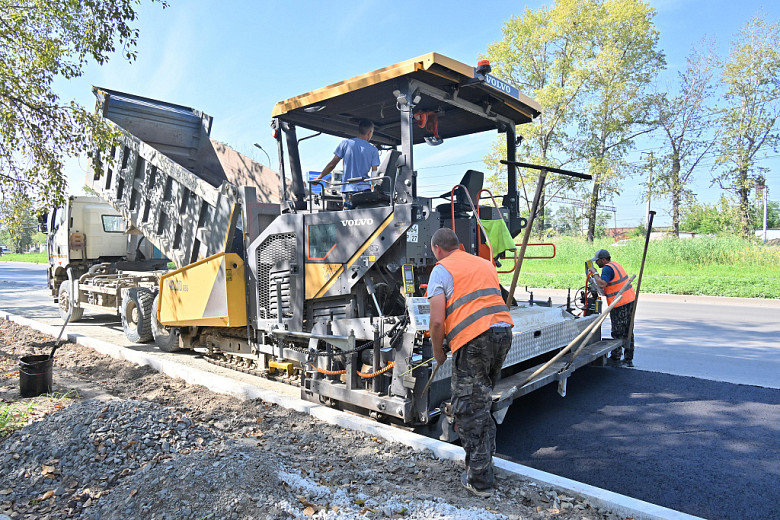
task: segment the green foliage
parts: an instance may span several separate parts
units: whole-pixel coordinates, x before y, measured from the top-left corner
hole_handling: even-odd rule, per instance
[[[733,234],[738,232],[739,219],[738,214],[738,206],[733,203],[724,194],[717,203],[711,204],[705,204],[693,203],[683,210],[680,228],[683,231],[705,234]]]
[[[518,152],[527,162],[557,167],[570,161],[572,151],[568,149],[570,125],[586,91],[584,87],[589,77],[588,64],[594,53],[592,35],[597,19],[593,14],[599,4],[598,0],[556,0],[551,7],[544,6],[535,11],[526,8],[521,17],[512,17],[502,27],[503,39],[488,46],[486,55],[493,67],[493,74],[503,78],[534,98],[542,106],[542,113],[531,123],[517,128],[518,135],[524,139]],[[506,155],[505,143],[498,143],[485,160],[492,174],[487,180],[496,193],[506,192],[505,167],[497,162]],[[520,194],[530,208],[538,177],[538,171],[521,169],[518,173],[522,184]],[[574,183],[570,177],[551,175],[546,180],[545,190],[571,189]],[[544,209],[544,192],[536,227],[543,230],[547,225]]]
[[[0,262],[12,262],[35,263],[41,263],[45,264],[48,263],[48,257],[47,253],[32,253],[18,254],[14,253],[12,254],[7,254],[0,256]]]
[[[52,88],[55,78],[73,79],[82,75],[86,65],[90,60],[102,65],[117,52],[130,61],[134,60],[138,31],[132,25],[137,15],[135,9],[141,0],[85,0],[77,2],[62,2],[54,0],[0,0],[0,142],[0,192],[19,188],[32,193],[34,198],[53,206],[62,205],[67,180],[62,173],[63,158],[87,152],[95,146],[108,144],[116,136],[99,117],[74,102],[63,101]],[[167,6],[165,0],[149,0]]]
[[[625,155],[632,146],[635,136],[650,130],[647,124],[650,98],[646,90],[657,73],[665,64],[664,56],[657,48],[659,34],[653,23],[655,12],[648,4],[633,0],[606,0],[594,14],[600,22],[593,38],[598,51],[590,65],[591,76],[587,86],[590,95],[579,115],[580,133],[578,147],[582,157],[588,157],[588,171],[593,177],[593,185],[589,200],[588,225],[588,239],[593,239],[597,222],[597,206],[604,196],[619,192],[619,182],[632,168],[625,160]]]
[[[726,89],[724,96],[726,106],[718,111],[718,121],[716,138],[718,149],[717,165],[726,169],[717,179],[721,186],[737,195],[739,204],[738,222],[740,232],[744,235],[751,235],[750,195],[762,170],[758,164],[768,151],[776,148],[780,142],[780,132],[777,123],[780,112],[780,22],[764,20],[761,16],[756,16],[747,23],[733,43],[728,59],[722,66],[722,80]]]
[[[34,213],[32,201],[26,193],[16,191],[9,199],[5,201],[0,209],[0,224],[3,228],[2,240],[6,241],[8,246],[16,253],[23,253],[33,242],[33,236],[37,231],[37,220]]]
[[[543,112],[532,123],[518,128],[518,134],[525,138],[519,152],[527,162],[555,166],[580,163],[594,175],[594,188],[590,196],[589,235],[592,239],[598,224],[597,206],[602,199],[620,191],[618,182],[630,168],[623,158],[637,132],[637,125],[646,118],[647,102],[644,90],[664,62],[663,56],[657,49],[658,33],[653,24],[654,10],[640,0],[556,0],[551,7],[543,7],[536,11],[526,9],[521,17],[513,17],[503,26],[503,39],[489,46],[486,55],[494,65],[494,74],[517,86],[539,102]],[[497,159],[505,154],[504,144],[497,144],[485,161],[492,174],[488,179],[494,186],[500,183],[504,171]],[[545,195],[552,188],[569,192],[583,189],[583,185],[567,177],[552,175],[546,180]],[[520,172],[521,194],[528,202],[534,193],[538,172]],[[537,229],[549,227],[542,219]]]
[[[780,228],[780,203],[776,201],[767,200],[767,228],[774,229]],[[762,201],[757,201],[751,205],[751,211],[756,229],[762,229],[763,227],[764,210]]]
[[[647,233],[647,229],[644,222],[640,222],[632,231],[629,236],[633,238],[645,237]]]

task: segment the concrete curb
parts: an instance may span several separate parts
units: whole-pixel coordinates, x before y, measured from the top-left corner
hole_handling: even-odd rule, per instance
[[[464,460],[464,451],[457,446],[379,423],[372,420],[299,399],[281,395],[273,391],[238,382],[225,377],[182,365],[173,361],[159,359],[144,353],[79,334],[68,333],[66,341],[81,345],[117,359],[126,360],[141,366],[148,366],[171,377],[179,378],[190,384],[201,385],[217,393],[234,396],[240,399],[258,399],[310,415],[333,425],[370,434],[388,441],[398,442],[417,450],[429,450],[442,459],[460,461]],[[697,517],[612,492],[495,457],[494,462],[497,468],[544,486],[561,489],[570,494],[584,497],[594,505],[637,520],[704,520]],[[56,337],[61,327],[51,326],[26,318],[0,311],[0,317]]]

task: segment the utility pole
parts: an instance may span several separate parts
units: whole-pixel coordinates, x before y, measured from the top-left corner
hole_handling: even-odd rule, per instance
[[[650,161],[648,174],[647,189],[648,190],[647,195],[646,220],[646,228],[649,228],[650,219],[651,201],[651,187],[653,168],[653,153],[651,150],[649,153],[649,159]]]
[[[763,243],[767,243],[767,196],[768,188],[763,177],[761,177],[757,180],[756,187],[757,192],[759,192],[763,202]]]
[[[768,187],[764,184],[763,197],[763,238],[763,243],[767,243],[767,203]]]

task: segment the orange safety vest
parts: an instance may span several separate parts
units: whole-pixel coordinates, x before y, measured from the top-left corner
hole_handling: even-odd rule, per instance
[[[445,267],[454,279],[454,294],[446,301],[445,332],[450,350],[454,353],[462,346],[489,329],[492,324],[504,322],[513,325],[510,313],[501,295],[500,287],[495,266],[491,262],[462,251],[457,250],[437,263]]]
[[[607,304],[610,305],[619,291],[628,283],[628,278],[626,272],[618,262],[611,261],[606,264],[612,268],[613,272],[613,277],[607,284],[605,291],[605,295],[607,299]],[[633,288],[630,287],[622,293],[622,297],[616,307],[622,306],[632,302],[635,300],[636,296]]]

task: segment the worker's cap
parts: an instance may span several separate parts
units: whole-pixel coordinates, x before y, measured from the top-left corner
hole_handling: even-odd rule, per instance
[[[604,249],[599,249],[596,253],[593,259],[591,260],[594,261],[594,262],[599,259],[604,259],[611,258],[611,257],[608,251]]]

